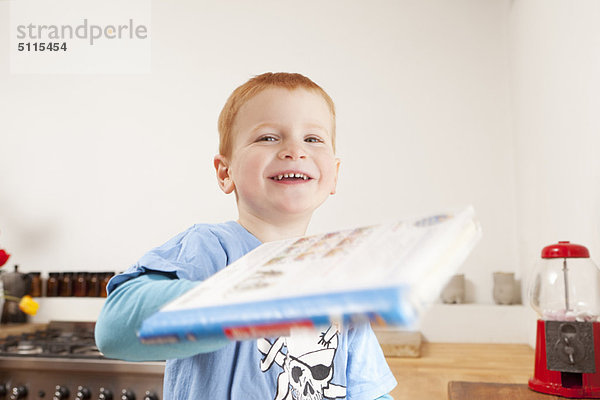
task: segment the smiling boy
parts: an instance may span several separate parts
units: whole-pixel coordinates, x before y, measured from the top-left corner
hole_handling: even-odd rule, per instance
[[[164,399],[320,399],[324,398],[373,399],[385,396],[396,384],[369,324],[359,324],[342,328],[336,325],[321,327],[317,330],[294,329],[289,336],[255,341],[231,342],[222,339],[187,343],[146,346],[138,342],[135,333],[142,321],[164,304],[264,242],[304,235],[313,213],[336,189],[339,161],[335,156],[335,109],[330,98],[318,85],[300,74],[266,73],[253,78],[235,90],[226,103],[219,119],[220,147],[214,163],[219,186],[226,194],[235,193],[239,220],[225,223],[196,225],[146,254],[126,272],[113,278],[108,286],[109,296],[96,326],[96,340],[101,351],[109,357],[136,360],[168,359],[165,374]]]
[[[304,235],[313,212],[331,194],[335,192],[339,162],[335,157],[333,147],[334,127],[333,116],[325,99],[317,93],[304,89],[291,90],[278,87],[266,88],[246,102],[238,111],[232,129],[231,149],[224,149],[214,160],[220,187],[227,194],[235,191],[239,215],[238,222],[263,242]]]

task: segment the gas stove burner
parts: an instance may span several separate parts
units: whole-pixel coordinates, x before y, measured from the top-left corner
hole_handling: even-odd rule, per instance
[[[7,356],[11,355],[22,356],[50,357],[71,358],[105,358],[95,345],[94,334],[94,323],[63,323],[53,322],[45,329],[30,333],[24,333],[18,336],[10,336],[0,339],[0,356]]]
[[[30,355],[39,354],[43,352],[43,350],[40,346],[36,345],[31,341],[24,340],[19,342],[16,348],[16,352],[17,354],[26,355]]]
[[[164,362],[130,362],[108,359],[98,349],[94,341],[94,322],[52,322],[43,329],[11,336],[0,337],[0,400],[17,399],[25,400],[64,399],[137,399],[160,400],[163,384]]]
[[[87,354],[100,353],[97,347],[93,344],[89,345],[81,345],[83,346],[73,348],[72,351],[73,354]]]

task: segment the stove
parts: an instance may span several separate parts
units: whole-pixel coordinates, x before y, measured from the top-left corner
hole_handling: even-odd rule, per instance
[[[67,322],[53,321],[44,329],[29,333],[25,333],[0,338],[0,400],[14,400],[18,399],[31,400],[67,400],[71,399],[90,400],[161,400],[164,369],[164,362],[128,362],[109,359],[103,356],[94,343],[94,322]]]

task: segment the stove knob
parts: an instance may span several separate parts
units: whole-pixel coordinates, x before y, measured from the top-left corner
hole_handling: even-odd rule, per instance
[[[101,387],[99,391],[99,393],[98,400],[113,400],[113,395],[111,391],[110,390],[103,387]]]
[[[53,400],[64,400],[69,398],[70,393],[69,389],[65,387],[60,385],[56,385]]]
[[[89,400],[91,397],[91,392],[89,388],[82,386],[78,386],[76,397],[76,399],[81,400]]]
[[[145,393],[144,400],[159,400],[157,394],[151,391],[146,391]]]
[[[125,389],[122,390],[121,400],[135,400],[136,398],[135,393],[129,390]]]
[[[28,392],[27,388],[24,386],[15,386],[17,387],[13,387],[11,393],[10,400],[14,400],[23,399],[27,396]]]

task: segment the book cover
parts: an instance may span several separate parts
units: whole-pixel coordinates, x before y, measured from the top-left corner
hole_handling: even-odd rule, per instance
[[[409,327],[416,322],[423,310],[437,299],[444,285],[464,261],[480,237],[481,230],[472,207],[453,213],[443,213],[373,226],[369,226],[265,243],[258,247],[169,304],[144,321],[138,335],[143,342],[166,342],[224,336],[236,340],[285,335],[292,327],[305,327],[367,319],[376,323]]]

